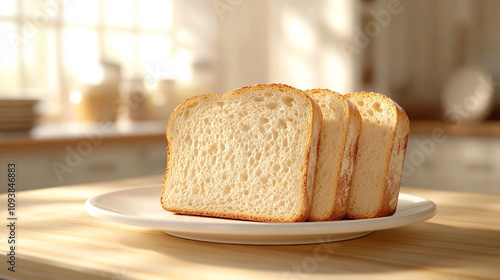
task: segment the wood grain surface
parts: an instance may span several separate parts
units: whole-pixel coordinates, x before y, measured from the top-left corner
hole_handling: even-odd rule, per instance
[[[377,231],[365,237],[347,241],[313,245],[273,246],[228,245],[186,240],[170,236],[161,231],[110,223],[93,217],[85,212],[84,204],[87,199],[98,194],[130,187],[161,183],[162,175],[94,184],[78,185],[28,191],[17,190],[17,231],[16,272],[8,271],[7,257],[8,249],[6,230],[2,230],[0,278],[15,279],[258,279],[500,279],[500,196],[407,188],[402,188],[402,192],[428,198],[438,205],[438,214],[429,221],[399,228]],[[0,197],[1,209],[7,209],[7,198],[5,194]]]

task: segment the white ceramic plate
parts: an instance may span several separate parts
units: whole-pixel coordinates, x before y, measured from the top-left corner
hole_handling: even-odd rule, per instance
[[[165,211],[160,204],[161,186],[156,185],[132,188],[106,193],[91,198],[85,203],[85,208],[89,214],[108,221],[130,225],[162,230],[170,235],[195,240],[221,243],[266,245],[281,245],[321,243],[351,239],[364,236],[374,231],[404,226],[427,220],[434,216],[436,212],[436,205],[431,201],[418,197],[401,193],[399,197],[397,212],[392,216],[380,218],[357,220],[346,220],[326,222],[278,223],[266,223],[196,216],[180,215]]]

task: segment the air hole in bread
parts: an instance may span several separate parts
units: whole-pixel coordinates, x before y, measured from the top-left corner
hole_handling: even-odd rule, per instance
[[[279,134],[278,135],[278,131],[275,129],[273,129],[272,132],[272,137],[273,139],[277,139]]]
[[[288,147],[288,142],[287,138],[284,138],[282,144],[283,147],[286,148]]]
[[[367,110],[366,111],[369,116],[374,116],[374,114],[373,110],[369,109]]]
[[[222,172],[221,179],[223,180],[227,180],[227,175],[225,171],[223,174]]]
[[[225,150],[225,145],[222,143],[220,143],[220,150],[223,151]]]
[[[267,90],[264,94],[265,97],[272,97],[273,95],[273,93],[268,91]]]
[[[264,175],[266,176],[262,176],[260,179],[260,180],[262,184],[267,184],[267,183],[269,179],[269,175]]]
[[[260,177],[261,174],[262,176],[262,170],[260,169],[256,169],[255,174],[256,176]]]
[[[270,102],[272,103],[268,103],[267,102],[266,107],[272,110],[276,109],[278,106],[278,104],[274,102]]]
[[[372,108],[377,112],[381,112],[384,110],[381,108],[381,104],[379,102],[375,102],[372,104]]]
[[[204,118],[203,121],[204,124],[207,125],[209,124],[210,120],[208,118]]]
[[[282,129],[287,129],[287,123],[285,119],[280,118],[278,121],[279,121],[279,127]]]
[[[248,132],[246,131],[250,130],[250,126],[247,124],[242,124],[241,126],[241,130],[244,132]]]
[[[196,102],[193,102],[189,104],[188,103],[187,108],[192,108],[198,105],[200,103]]]
[[[217,105],[222,108],[225,104],[224,102],[217,102]]]
[[[229,194],[231,190],[230,186],[225,186],[223,190],[223,193],[224,195],[228,195]]]
[[[264,98],[262,97],[255,97],[253,100],[257,102],[265,101],[264,100]]]
[[[249,165],[252,166],[254,165],[255,161],[256,160],[252,157],[250,157],[248,161]]]
[[[259,126],[259,131],[261,134],[265,134],[265,128],[263,126]]]
[[[189,110],[185,110],[183,116],[184,118],[188,118],[188,117],[190,113],[190,111]]]
[[[232,114],[230,115],[228,115],[229,120],[230,119],[233,119],[234,117],[234,115]]]
[[[356,102],[358,103],[357,104],[362,107],[363,105],[364,107],[364,101],[360,100]]]
[[[262,117],[261,119],[260,117],[260,122],[261,124],[265,124],[269,122],[269,119],[264,117]]]
[[[282,97],[282,100],[285,105],[289,107],[293,107],[293,102],[295,101],[292,97],[286,96],[287,97]]]
[[[245,195],[249,195],[249,190],[245,189],[244,191],[243,189],[243,194]]]
[[[261,152],[257,152],[255,155],[255,158],[257,161],[260,160],[261,156],[262,158],[262,153]]]
[[[217,149],[216,144],[212,144],[209,148],[208,151],[209,155],[210,153],[211,155],[216,153],[217,151]]]
[[[279,164],[275,164],[273,167],[273,169],[276,173],[277,172],[280,170],[280,165]]]
[[[248,180],[248,175],[245,171],[245,173],[240,174],[240,181],[243,181],[244,182]]]
[[[269,152],[269,151],[271,147],[271,145],[269,144],[267,144],[264,149],[264,150],[266,153]]]
[[[198,156],[198,150],[196,147],[193,151],[194,155],[197,156]]]

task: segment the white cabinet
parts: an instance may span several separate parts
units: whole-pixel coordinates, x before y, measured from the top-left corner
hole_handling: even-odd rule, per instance
[[[105,140],[100,144],[88,150],[82,149],[78,150],[78,141],[71,144],[54,144],[48,147],[42,148],[19,149],[10,151],[1,151],[0,156],[0,178],[6,178],[8,162],[14,162],[16,166],[17,188],[20,191],[38,188],[108,180],[157,174],[160,175],[164,173],[166,168],[166,140],[158,140],[151,139],[144,141],[125,141],[121,143],[116,140],[109,142]],[[7,192],[6,188],[2,188],[0,192]]]
[[[446,135],[439,141],[435,141],[431,134],[411,134],[409,139],[403,175],[402,186],[429,188],[472,192],[500,194],[500,139],[493,137],[465,136],[456,136]]]

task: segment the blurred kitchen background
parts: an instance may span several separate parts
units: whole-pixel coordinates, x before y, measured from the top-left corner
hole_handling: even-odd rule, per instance
[[[159,175],[159,183],[166,167],[165,128],[169,115],[182,100],[193,95],[224,92],[244,86],[260,83],[286,83],[301,89],[327,88],[343,93],[358,91],[374,91],[388,95],[400,104],[410,117],[412,133],[409,140],[403,180],[405,186],[491,193],[500,193],[500,19],[500,1],[488,0],[363,0],[312,1],[208,0],[0,0],[0,175],[5,178],[9,161],[17,164],[18,190],[107,180],[146,175]]]

